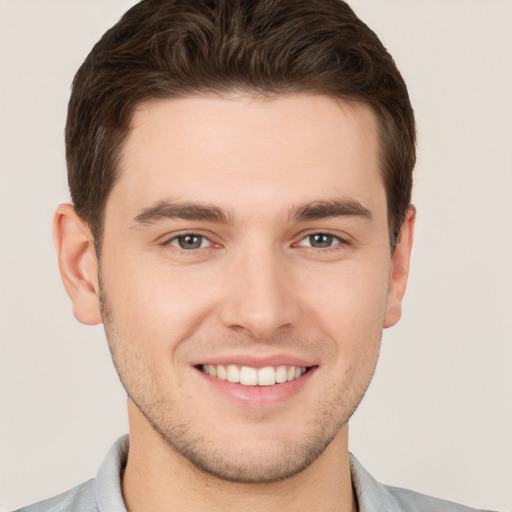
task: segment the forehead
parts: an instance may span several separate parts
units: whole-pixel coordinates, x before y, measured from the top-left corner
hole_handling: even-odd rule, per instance
[[[234,209],[258,202],[262,207],[279,205],[293,209],[294,203],[334,196],[354,198],[371,206],[376,196],[383,196],[383,185],[379,170],[376,119],[370,107],[362,103],[348,102],[322,95],[295,95],[266,98],[247,96],[220,97],[211,95],[151,101],[139,105],[134,113],[129,134],[122,151],[120,177],[107,204],[119,200],[128,206],[141,207],[171,197],[179,199],[203,201]]]

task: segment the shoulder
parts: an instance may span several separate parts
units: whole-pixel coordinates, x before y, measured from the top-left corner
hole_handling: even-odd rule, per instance
[[[96,512],[102,511],[107,512],[127,512],[122,499],[121,480],[121,474],[127,458],[129,443],[129,439],[127,435],[118,439],[110,449],[98,470],[96,477],[64,493],[54,497],[17,510],[16,512]]]
[[[410,512],[486,512],[449,501],[437,498],[413,491],[406,489],[389,486],[383,486],[395,502],[398,510]]]
[[[96,503],[95,480],[93,479],[84,483],[61,494],[43,501],[19,509],[14,512],[65,512],[69,511],[86,512],[97,512],[98,508]]]
[[[351,475],[353,487],[357,497],[360,512],[380,512],[385,509],[388,512],[483,512],[476,509],[406,489],[384,485],[374,479],[357,460],[351,453],[350,455],[350,463]]]

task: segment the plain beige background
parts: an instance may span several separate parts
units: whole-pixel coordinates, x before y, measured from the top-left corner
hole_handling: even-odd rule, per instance
[[[508,0],[352,0],[353,7],[379,35],[394,56],[409,85],[418,120],[419,148],[415,195],[418,221],[412,271],[402,323],[384,334],[382,354],[375,380],[351,424],[351,449],[378,480],[480,507],[512,510],[512,206],[512,2]],[[52,213],[58,203],[67,200],[63,142],[63,130],[69,87],[75,71],[99,36],[131,5],[134,0],[0,0],[0,510],[7,510],[59,493],[93,476],[112,441],[127,430],[124,395],[111,364],[101,326],[92,328],[77,324],[60,281],[50,234]]]

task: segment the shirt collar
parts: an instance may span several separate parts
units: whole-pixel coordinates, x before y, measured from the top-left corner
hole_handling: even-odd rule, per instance
[[[126,512],[121,489],[122,473],[126,464],[128,454],[129,438],[128,434],[118,439],[110,449],[100,467],[96,476],[96,499],[98,508],[100,512]]]
[[[127,461],[129,442],[129,436],[125,435],[118,439],[109,451],[98,471],[96,478],[96,501],[100,512],[126,512],[122,494],[121,485],[122,473]],[[357,499],[359,512],[379,512],[383,510],[390,512],[398,509],[395,501],[385,486],[376,481],[363,467],[351,453],[350,455],[350,469],[353,488]]]
[[[353,454],[350,454],[350,468],[352,484],[358,503],[358,508],[359,512],[380,512],[384,510],[391,512],[400,510],[395,500],[387,488],[375,480],[363,467],[358,461]]]

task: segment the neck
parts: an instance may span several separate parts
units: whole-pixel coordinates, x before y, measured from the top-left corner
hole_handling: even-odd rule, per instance
[[[197,468],[169,445],[144,421],[134,421],[130,414],[130,449],[122,483],[123,495],[128,512],[158,512],[162,511],[199,512],[224,512],[234,510],[250,510],[254,512],[290,512],[298,510],[321,510],[327,512],[355,512],[357,509],[351,483],[348,453],[348,427],[344,426],[322,454],[308,467],[292,477],[273,483],[249,484],[224,481]]]

